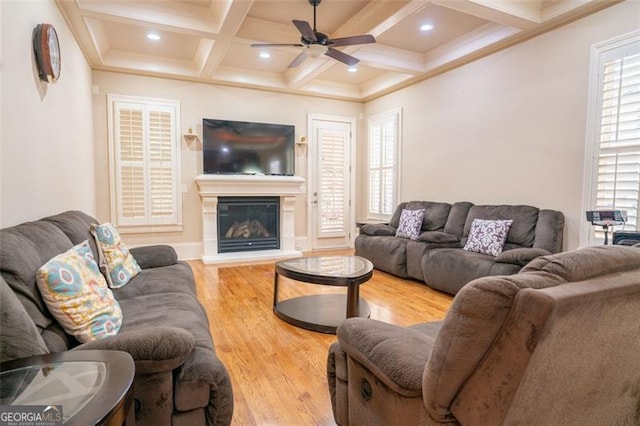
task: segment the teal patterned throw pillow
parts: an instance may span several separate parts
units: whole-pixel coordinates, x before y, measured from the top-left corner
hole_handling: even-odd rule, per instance
[[[139,273],[141,269],[122,241],[118,232],[112,224],[108,223],[102,225],[92,224],[92,233],[96,241],[100,258],[100,266],[107,279],[109,287],[114,288],[119,288],[123,286]]]

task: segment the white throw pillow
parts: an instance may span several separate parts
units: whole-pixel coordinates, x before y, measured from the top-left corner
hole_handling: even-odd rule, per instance
[[[396,232],[396,237],[407,238],[414,240],[417,240],[420,235],[423,220],[425,212],[425,209],[419,209],[415,210],[403,209],[401,213],[399,224],[398,228]]]

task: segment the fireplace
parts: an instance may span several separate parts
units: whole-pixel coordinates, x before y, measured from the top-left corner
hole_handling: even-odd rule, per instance
[[[218,202],[218,252],[223,253],[262,250],[272,250],[280,248],[279,228],[279,197],[219,197]]]
[[[296,197],[304,192],[304,179],[297,176],[224,175],[211,175],[205,174],[197,176],[196,181],[199,194],[202,200],[202,261],[207,264],[230,262],[249,262],[279,259],[302,256],[301,252],[295,248],[295,217]],[[226,235],[228,228],[223,231],[218,230],[220,223],[218,216],[222,213],[219,208],[220,202],[227,198],[260,198],[267,197],[278,199],[278,248],[268,249],[255,249],[255,242],[251,249],[232,252],[219,252],[219,238]]]

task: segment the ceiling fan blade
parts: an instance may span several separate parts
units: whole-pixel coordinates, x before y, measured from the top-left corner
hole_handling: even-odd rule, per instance
[[[298,66],[306,59],[307,55],[303,50],[288,66],[288,68],[294,68]]]
[[[325,54],[326,55],[345,64],[349,66],[354,66],[361,61],[359,59],[337,50],[330,47]]]
[[[375,38],[371,35],[362,35],[346,37],[333,39],[330,40],[331,45],[336,47],[341,46],[355,45],[364,44],[374,43],[376,42]]]
[[[315,34],[309,23],[307,21],[291,20],[301,34],[304,39],[315,42],[317,39]]]
[[[284,46],[293,47],[303,47],[303,45],[299,43],[295,44],[291,44],[267,43],[255,43],[250,45],[250,47],[256,48],[269,47],[280,47]]]

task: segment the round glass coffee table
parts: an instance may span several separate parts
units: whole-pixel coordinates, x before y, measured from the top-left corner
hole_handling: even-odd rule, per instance
[[[326,333],[335,334],[337,328],[346,318],[355,317],[369,318],[370,310],[368,303],[364,299],[359,297],[359,285],[371,279],[373,266],[369,260],[356,256],[318,256],[292,259],[276,262],[275,267],[273,310],[276,315],[283,320],[296,326],[310,330]],[[347,287],[347,294],[322,294],[301,296],[281,301],[278,300],[279,280],[280,276],[303,282],[322,285]]]

